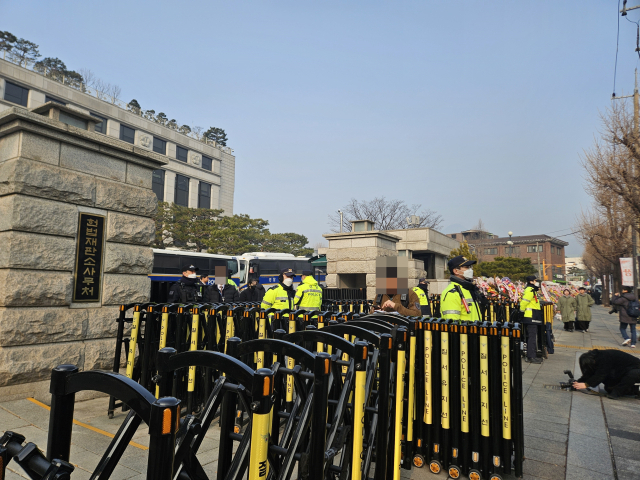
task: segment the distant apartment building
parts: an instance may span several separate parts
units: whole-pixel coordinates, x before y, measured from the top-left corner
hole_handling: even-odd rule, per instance
[[[0,58],[0,111],[16,105],[31,109],[49,102],[61,103],[103,121],[96,125],[95,131],[132,144],[141,149],[157,152],[167,157],[169,163],[165,168],[153,171],[153,190],[160,201],[173,202],[186,207],[223,209],[225,215],[233,215],[235,175],[235,156],[230,148],[200,141],[120,107],[113,102],[106,101]],[[71,115],[66,117],[65,123],[73,124],[75,118]]]
[[[566,280],[565,247],[569,245],[568,242],[546,235],[515,236],[509,237],[498,237],[490,233],[473,230],[469,230],[462,233],[448,234],[451,238],[461,241],[467,241],[470,247],[477,255],[480,262],[491,261],[498,257],[530,258],[532,263],[540,273],[544,280]]]

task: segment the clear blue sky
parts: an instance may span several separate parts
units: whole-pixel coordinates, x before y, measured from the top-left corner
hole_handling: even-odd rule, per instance
[[[329,230],[327,215],[354,199],[372,199],[376,194],[421,204],[444,215],[443,233],[472,227],[481,218],[490,231],[503,236],[511,229],[515,235],[570,231],[580,210],[591,202],[583,190],[582,151],[591,147],[600,127],[600,114],[610,105],[616,42],[617,1],[512,0],[483,2],[399,1],[198,1],[112,2],[0,0],[0,28],[37,43],[43,56],[60,57],[70,69],[91,68],[101,79],[121,85],[124,100],[137,99],[143,108],[163,111],[183,124],[224,127],[236,156],[235,212],[269,220],[272,232],[293,231],[307,235],[312,246]],[[621,19],[617,93],[630,93],[633,85],[636,25]],[[568,255],[579,255],[582,249],[571,235]]]

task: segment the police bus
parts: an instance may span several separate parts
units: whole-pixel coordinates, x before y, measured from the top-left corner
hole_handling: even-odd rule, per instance
[[[247,281],[251,279],[256,279],[267,289],[278,284],[278,276],[283,269],[290,268],[295,272],[294,285],[300,283],[303,270],[312,270],[312,266],[310,262],[311,258],[307,257],[295,256],[293,254],[262,252],[250,252],[237,257],[240,263],[240,268],[246,270],[247,274]],[[322,275],[321,279],[316,276],[318,282],[325,281],[326,275]]]
[[[216,266],[225,266],[240,290],[245,288],[248,280],[255,278],[267,289],[278,284],[278,276],[281,270],[287,268],[292,268],[295,273],[294,284],[297,285],[301,280],[300,276],[303,270],[311,268],[309,257],[297,257],[291,254],[281,253],[258,252],[246,253],[239,256],[222,255],[173,250],[153,249],[154,260],[152,272],[149,276],[151,280],[151,301],[161,303],[166,301],[170,284],[179,281],[182,275],[182,266],[186,264],[193,265],[199,268],[198,275],[208,274],[213,278]],[[325,280],[326,276],[316,277],[319,282]]]

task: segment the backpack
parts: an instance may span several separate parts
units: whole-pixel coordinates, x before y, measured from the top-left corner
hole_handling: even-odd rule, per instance
[[[631,300],[633,301],[629,301],[626,307],[626,312],[628,316],[632,318],[636,318],[640,317],[640,302],[637,300]]]

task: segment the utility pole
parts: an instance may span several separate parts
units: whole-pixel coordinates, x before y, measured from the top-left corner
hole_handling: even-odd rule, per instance
[[[541,282],[542,282],[542,276],[540,266],[540,252],[538,244],[538,241],[536,241],[537,262],[538,264],[538,277]]]

